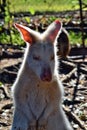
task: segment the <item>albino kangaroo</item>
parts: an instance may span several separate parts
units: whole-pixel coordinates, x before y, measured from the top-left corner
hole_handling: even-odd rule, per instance
[[[19,24],[15,24],[15,26],[19,31],[21,34],[23,39],[27,44],[26,53],[25,51],[24,59],[16,80],[13,86],[13,90],[14,106],[15,106],[13,122],[11,130],[72,130],[72,129],[62,109],[62,102],[61,104],[62,98],[63,88],[59,78],[58,73],[57,67],[58,67],[57,61],[58,61],[56,54],[56,45],[55,40],[57,35],[61,29],[61,23],[57,20],[51,24],[45,32],[41,34],[32,30],[29,28]]]

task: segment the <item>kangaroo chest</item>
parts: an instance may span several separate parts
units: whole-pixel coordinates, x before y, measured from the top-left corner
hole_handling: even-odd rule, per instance
[[[42,114],[42,112],[43,114],[45,110],[47,105],[46,92],[47,91],[45,91],[40,88],[32,90],[31,91],[29,97],[28,104],[29,102],[29,106],[32,112],[32,113],[35,117],[37,120]]]

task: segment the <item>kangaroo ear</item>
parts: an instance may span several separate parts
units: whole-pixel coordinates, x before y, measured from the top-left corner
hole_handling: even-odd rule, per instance
[[[45,32],[44,31],[43,37],[47,40],[53,43],[54,43],[56,37],[59,33],[62,27],[62,25],[60,21],[58,20],[56,20],[50,25],[49,26]]]
[[[30,43],[31,45],[33,42],[33,40],[31,35],[29,31],[29,28],[19,24],[14,24],[15,28],[17,28],[20,33],[21,33],[22,39],[26,42]]]

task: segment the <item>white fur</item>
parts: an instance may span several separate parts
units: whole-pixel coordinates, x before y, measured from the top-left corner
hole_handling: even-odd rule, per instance
[[[61,104],[63,92],[63,87],[60,81],[58,74],[57,67],[57,63],[58,61],[56,56],[54,43],[50,43],[55,41],[56,36],[54,37],[54,41],[49,41],[48,38],[49,40],[50,31],[48,31],[48,33],[41,34],[40,37],[38,34],[38,39],[34,44],[30,45],[27,44],[27,47],[25,53],[23,62],[18,74],[17,78],[12,88],[14,103],[15,108],[13,122],[11,130],[35,130],[37,126],[37,121],[38,123],[38,130],[72,130],[72,129],[66,117],[64,112],[63,112]],[[46,66],[50,67],[52,75],[52,79],[50,82],[44,81],[41,80],[40,76],[44,67],[48,67]],[[32,56],[36,56],[40,58],[39,60],[35,60]],[[55,55],[55,58],[52,60],[50,59],[52,55]],[[48,36],[48,37],[45,36],[49,35]],[[35,31],[34,34],[35,36]]]

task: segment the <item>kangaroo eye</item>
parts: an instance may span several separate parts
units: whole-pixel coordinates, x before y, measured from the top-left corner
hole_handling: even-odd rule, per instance
[[[51,61],[54,60],[54,56],[53,54],[50,58]]]
[[[40,60],[40,56],[38,56],[34,55],[33,58],[35,60],[39,61]]]

